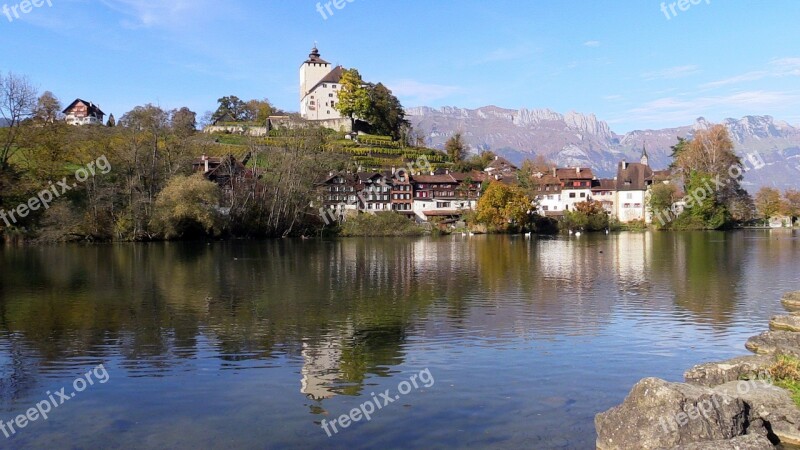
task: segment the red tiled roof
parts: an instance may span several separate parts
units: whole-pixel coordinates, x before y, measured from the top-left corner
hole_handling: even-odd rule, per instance
[[[561,180],[574,179],[588,179],[590,180],[594,178],[594,175],[591,168],[558,168],[556,171],[556,177]]]
[[[642,190],[646,190],[648,185],[652,181],[653,173],[652,169],[647,165],[639,163],[627,163],[623,161],[619,163],[617,177],[617,190],[621,191]]]
[[[434,210],[432,211],[423,211],[423,214],[429,217],[434,216],[458,216],[462,215],[465,211],[457,210]]]

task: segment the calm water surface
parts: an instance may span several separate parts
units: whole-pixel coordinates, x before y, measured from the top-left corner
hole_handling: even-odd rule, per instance
[[[770,316],[782,310],[778,300],[784,291],[799,290],[800,234],[789,230],[725,233],[643,233],[531,239],[495,236],[319,241],[289,241],[50,247],[0,250],[0,419],[8,422],[65,386],[70,393],[75,379],[102,363],[110,376],[106,384],[96,383],[8,439],[0,433],[1,448],[402,448],[594,448],[594,414],[620,403],[636,380],[651,375],[678,382],[692,364],[744,354],[745,338],[764,330]],[[433,379],[359,422],[328,437],[319,424],[346,413],[426,369]]]

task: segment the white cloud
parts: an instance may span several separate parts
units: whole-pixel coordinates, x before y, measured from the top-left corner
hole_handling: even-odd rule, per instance
[[[527,58],[537,52],[536,48],[526,44],[520,44],[513,48],[503,47],[495,49],[491,51],[475,61],[473,65],[478,65],[496,62],[507,61],[512,61]]]
[[[718,96],[705,96],[693,98],[665,97],[648,102],[639,107],[629,110],[629,114],[644,122],[662,123],[667,122],[688,122],[700,116],[712,115],[715,110],[725,115],[731,115],[738,111],[752,113],[756,110],[761,109],[773,110],[777,107],[788,107],[800,104],[800,92],[776,91],[760,91],[744,91]]]
[[[752,81],[756,81],[764,78],[769,76],[769,72],[763,71],[753,71],[755,72],[750,72],[736,76],[707,83],[701,85],[701,88],[716,88],[728,85],[734,84],[738,84],[743,82]]]
[[[105,6],[125,16],[121,22],[123,26],[130,28],[177,27],[194,24],[201,21],[209,19],[220,12],[223,8],[209,0],[172,0],[168,1],[158,0],[101,0]]]
[[[763,70],[753,71],[723,79],[703,84],[700,88],[708,89],[712,89],[730,85],[734,85],[752,81],[756,81],[768,78],[777,78],[789,76],[800,76],[800,58],[792,57],[785,57],[771,60],[768,65],[768,70]]]
[[[385,84],[392,90],[392,93],[404,99],[404,104],[426,105],[432,102],[446,98],[457,93],[462,92],[461,88],[454,86],[424,83],[408,79],[404,79]]]
[[[682,66],[677,66],[659,70],[643,73],[642,77],[647,80],[661,80],[682,78],[696,74],[700,72],[700,68],[695,65],[686,65]]]
[[[601,42],[596,40],[589,40],[591,41],[587,41],[582,45],[589,47],[599,47],[601,46]]]

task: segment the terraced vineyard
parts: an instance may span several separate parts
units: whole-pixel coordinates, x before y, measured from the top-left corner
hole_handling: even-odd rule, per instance
[[[346,139],[343,134],[325,130],[324,137],[323,151],[348,155],[353,162],[364,170],[377,170],[408,166],[424,157],[434,169],[451,165],[448,158],[443,152],[429,148],[408,146],[387,136],[361,135],[355,140]],[[214,139],[221,149],[218,156],[232,154],[239,160],[243,160],[253,146],[261,146],[275,148],[290,148],[300,140],[310,136],[319,135],[319,130],[271,130],[268,137],[254,137],[232,134],[213,134]]]

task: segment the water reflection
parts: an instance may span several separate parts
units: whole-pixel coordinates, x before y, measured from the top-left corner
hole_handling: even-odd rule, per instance
[[[573,354],[555,361],[548,355],[560,351],[596,353],[600,347],[626,355],[633,341],[647,352],[675,355],[667,346],[685,339],[675,331],[678,323],[695,333],[707,325],[723,335],[771,312],[773,305],[757,301],[767,287],[791,290],[800,248],[796,232],[766,232],[736,233],[645,233],[533,239],[511,236],[321,241],[273,241],[252,243],[116,245],[87,247],[61,246],[26,249],[6,248],[0,251],[0,396],[3,404],[30,397],[50,378],[66,378],[87,366],[113,359],[128,379],[182,378],[181,374],[223,373],[285,375],[293,379],[270,392],[289,402],[290,392],[301,396],[313,416],[326,414],[326,406],[342,397],[362,397],[409,365],[428,358],[470,374],[475,380],[497,378],[498,363],[507,368],[521,364],[546,365],[550,371],[540,388],[518,379],[520,393],[543,396],[535,403],[551,409],[554,401],[577,416],[569,427],[590,429],[594,406],[576,413],[575,394],[554,391],[587,382],[571,366],[582,366]],[[607,370],[626,371],[641,355],[605,360]],[[460,387],[466,393],[483,391],[474,380]],[[497,361],[505,351],[528,359]],[[529,415],[533,406],[518,406]],[[637,335],[642,325],[649,335]]]

